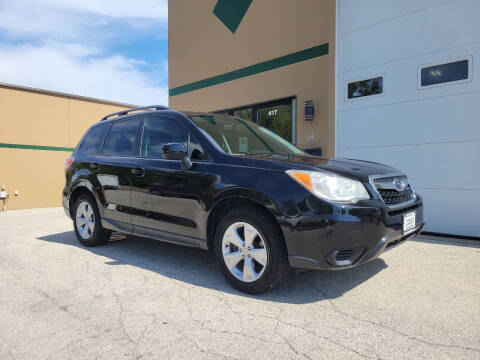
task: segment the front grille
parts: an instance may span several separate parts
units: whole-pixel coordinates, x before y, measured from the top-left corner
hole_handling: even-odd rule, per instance
[[[406,176],[393,176],[391,177],[387,177],[374,179],[374,184],[379,194],[385,203],[389,205],[394,205],[403,203],[408,201],[414,198],[414,194]],[[407,184],[403,191],[398,191],[396,187],[396,183],[398,180]]]
[[[417,204],[414,205],[409,207],[398,209],[399,210],[389,211],[388,214],[390,216],[394,216],[405,213],[413,211],[419,208],[419,205]]]
[[[389,205],[402,203],[411,200],[413,196],[410,185],[409,185],[402,191],[391,190],[381,189],[377,189],[385,203]]]

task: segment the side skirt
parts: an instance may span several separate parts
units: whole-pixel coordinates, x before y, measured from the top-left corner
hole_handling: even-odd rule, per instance
[[[156,240],[177,244],[187,246],[205,249],[207,249],[207,241],[202,239],[159,230],[140,226],[136,225],[133,225],[132,233],[135,235],[150,238]]]
[[[132,226],[131,224],[115,220],[103,218],[101,220],[102,226],[106,229],[112,230],[113,231],[127,234],[131,234],[132,232]]]
[[[162,241],[180,245],[188,246],[207,250],[207,241],[203,239],[192,237],[145,227],[130,224],[114,220],[102,218],[102,226],[107,229],[121,233],[144,237],[160,241]]]

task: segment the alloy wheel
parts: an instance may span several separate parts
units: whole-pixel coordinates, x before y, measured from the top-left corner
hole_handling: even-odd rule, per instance
[[[78,232],[82,238],[86,240],[90,239],[93,234],[95,227],[95,218],[93,210],[91,205],[86,201],[82,201],[77,208],[76,215],[76,224]]]
[[[253,282],[260,278],[266,269],[268,262],[268,251],[264,240],[258,230],[251,225],[245,222],[236,222],[229,226],[223,235],[222,244],[222,252],[224,261],[231,274],[243,282]]]

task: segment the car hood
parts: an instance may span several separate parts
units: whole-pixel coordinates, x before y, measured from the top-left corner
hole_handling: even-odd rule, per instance
[[[368,161],[340,158],[336,157],[332,158],[326,158],[309,155],[260,155],[243,155],[250,166],[256,166],[269,168],[283,171],[292,169],[316,171],[321,170],[363,181],[368,181],[369,176],[374,175],[386,175],[394,173],[400,173],[399,170],[387,165]]]

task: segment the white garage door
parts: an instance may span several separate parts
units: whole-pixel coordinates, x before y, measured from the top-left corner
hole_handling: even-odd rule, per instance
[[[415,188],[424,198],[427,226],[426,231],[480,237],[480,0],[446,0],[337,0],[337,114],[337,156],[375,161],[395,166],[408,174]]]

